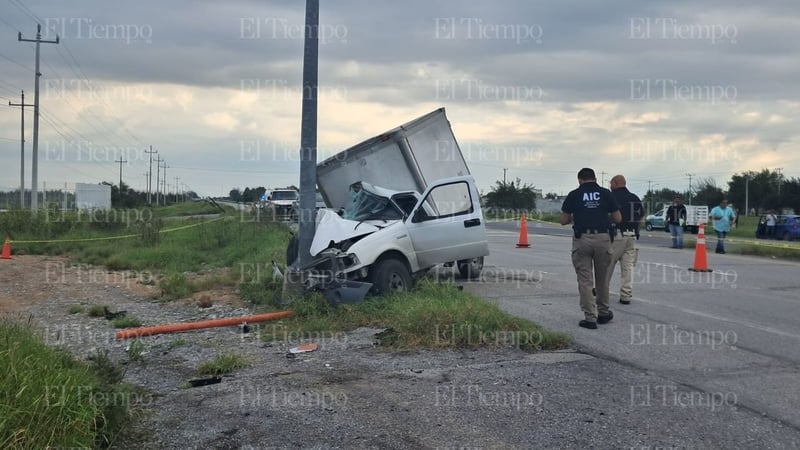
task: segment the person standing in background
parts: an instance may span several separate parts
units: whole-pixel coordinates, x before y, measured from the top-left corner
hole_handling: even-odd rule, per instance
[[[775,232],[775,227],[777,220],[777,218],[772,209],[766,216],[766,229],[768,238],[774,238]]]
[[[625,177],[621,174],[613,176],[609,183],[612,193],[620,208],[622,220],[617,227],[618,234],[612,243],[612,257],[607,275],[609,280],[612,278],[615,266],[619,260],[621,271],[621,281],[619,301],[622,304],[630,304],[632,296],[632,278],[633,270],[638,258],[638,250],[635,246],[635,241],[639,239],[639,228],[644,215],[644,210],[641,200],[638,196],[627,189]]]
[[[665,214],[665,219],[669,227],[672,238],[672,248],[679,249],[683,249],[683,225],[686,223],[687,213],[686,207],[682,203],[682,199],[680,196],[676,196],[673,200],[672,205],[667,210]]]
[[[717,235],[718,240],[717,241],[715,253],[720,254],[725,254],[724,240],[731,229],[732,224],[736,221],[736,216],[732,208],[728,207],[728,199],[723,199],[720,204],[720,205],[713,208],[710,213],[711,218],[714,220],[713,227]]]

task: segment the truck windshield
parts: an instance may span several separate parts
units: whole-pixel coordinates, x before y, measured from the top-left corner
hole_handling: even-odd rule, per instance
[[[298,200],[298,193],[294,191],[274,191],[271,195],[270,199],[274,201],[277,200]]]
[[[353,185],[348,194],[348,201],[343,214],[343,218],[356,221],[373,220],[397,220],[402,219],[402,214],[388,198],[379,196],[367,191],[359,186]]]

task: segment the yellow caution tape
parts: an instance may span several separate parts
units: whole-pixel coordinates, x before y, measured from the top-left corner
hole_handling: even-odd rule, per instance
[[[10,240],[10,243],[23,244],[57,243],[76,242],[101,241],[106,240],[127,239],[141,236],[138,234],[129,234],[126,235],[106,237],[88,238],[73,239],[53,240]],[[207,221],[159,231],[158,233],[166,233],[194,227],[207,224],[224,219],[224,217],[220,217],[218,218]]]

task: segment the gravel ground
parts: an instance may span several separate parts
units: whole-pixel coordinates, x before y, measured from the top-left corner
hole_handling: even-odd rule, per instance
[[[390,352],[375,345],[375,334],[383,330],[362,328],[348,333],[320,333],[314,336],[289,335],[269,344],[256,339],[260,327],[272,327],[271,323],[253,324],[250,333],[231,327],[141,338],[141,361],[130,360],[129,342],[114,340],[114,329],[106,319],[66,313],[69,305],[108,305],[112,311],[125,310],[150,325],[244,315],[253,312],[239,303],[232,292],[218,291],[205,294],[224,300],[209,308],[199,308],[193,299],[164,303],[155,301],[159,289],[141,284],[141,275],[71,265],[65,258],[17,256],[0,264],[0,314],[27,318],[31,315],[51,345],[62,346],[82,358],[100,351],[126,366],[126,381],[144,389],[127,400],[136,405],[137,419],[118,441],[117,448],[214,449],[323,448],[429,448],[452,449],[483,448],[682,448],[799,448],[800,432],[713,396],[621,364],[570,351],[531,354],[511,348],[470,350]],[[251,365],[222,378],[220,383],[192,388],[187,381],[199,378],[197,367],[220,353],[242,355]],[[287,357],[290,347],[313,341],[320,345],[316,351]]]

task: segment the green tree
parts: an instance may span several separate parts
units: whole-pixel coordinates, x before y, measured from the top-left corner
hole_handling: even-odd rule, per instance
[[[693,187],[694,193],[692,203],[699,205],[706,205],[710,207],[717,206],[724,197],[725,199],[725,193],[721,188],[716,185],[716,181],[712,178],[699,178],[697,182]],[[744,202],[740,205],[744,208]]]
[[[677,191],[667,188],[663,188],[659,190],[652,190],[647,192],[642,199],[643,205],[645,205],[646,210],[648,213],[652,213],[661,209],[664,203],[670,202],[677,196],[683,197],[683,194]]]
[[[518,210],[532,210],[536,208],[536,196],[533,185],[523,184],[519,178],[514,182],[509,182],[497,181],[496,183],[486,195],[486,204],[490,207]]]
[[[779,209],[783,206],[783,202],[782,198],[784,194],[785,181],[781,183],[781,195],[778,194],[778,185],[781,180],[781,176],[778,172],[767,169],[763,169],[759,172],[749,171],[734,174],[728,184],[729,188],[728,197],[729,201],[737,207],[744,209],[746,202],[749,208],[754,208],[758,211],[774,209]]]

